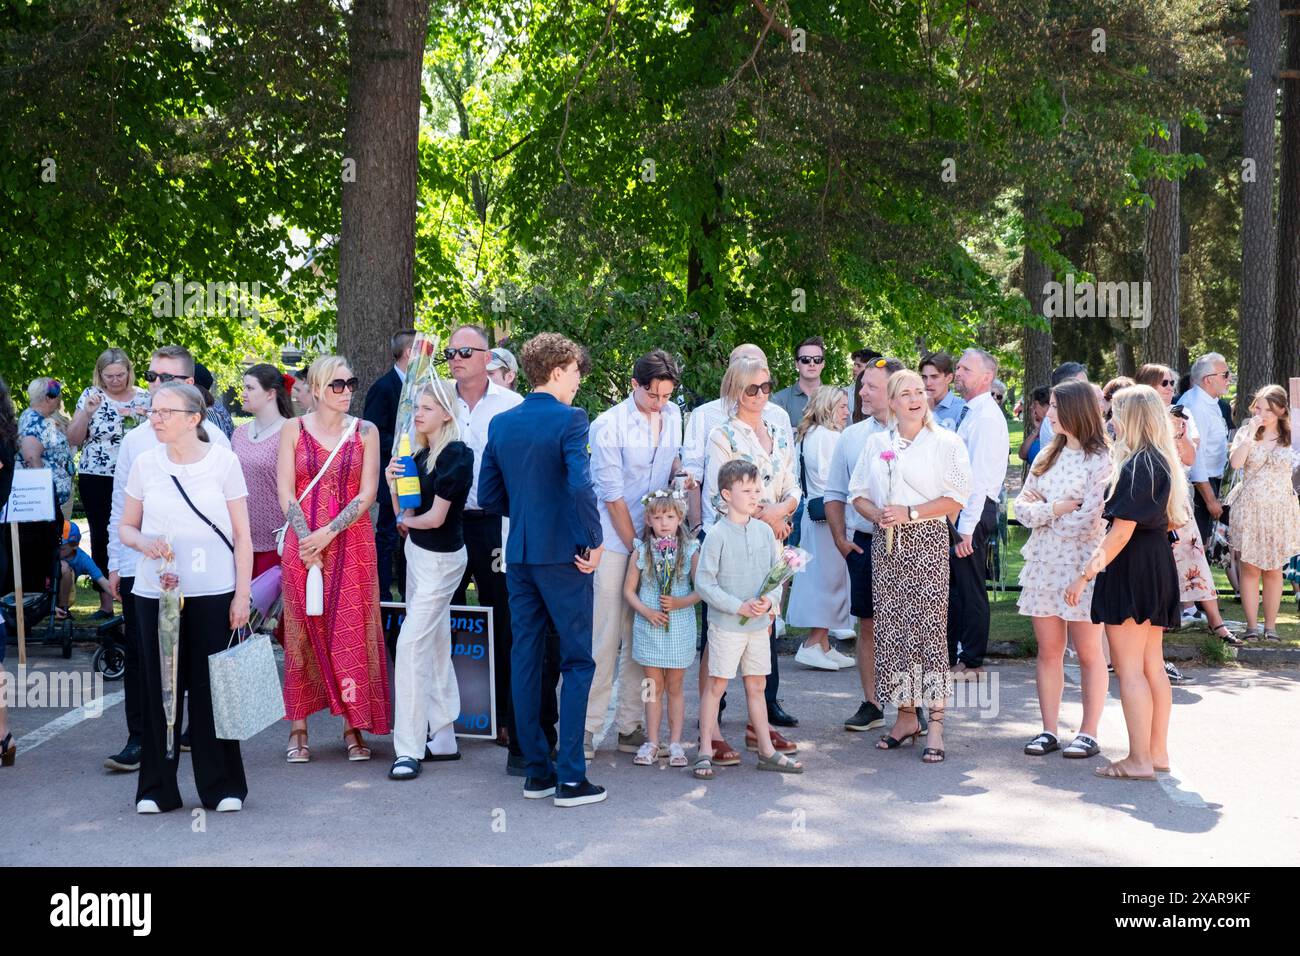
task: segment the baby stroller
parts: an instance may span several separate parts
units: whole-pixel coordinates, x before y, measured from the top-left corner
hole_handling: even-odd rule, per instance
[[[98,626],[96,634],[99,644],[92,657],[92,667],[104,676],[105,680],[117,680],[122,678],[126,669],[124,619],[123,615],[118,615]]]
[[[23,559],[23,609],[27,645],[60,644],[63,659],[69,659],[72,654],[73,627],[70,619],[58,620],[55,611],[61,574],[58,545],[61,522],[32,522],[19,524],[20,548]],[[5,583],[9,590],[0,601],[0,615],[4,620],[6,642],[17,644],[17,612],[12,569],[8,570]],[[48,620],[44,636],[38,636],[37,626]]]

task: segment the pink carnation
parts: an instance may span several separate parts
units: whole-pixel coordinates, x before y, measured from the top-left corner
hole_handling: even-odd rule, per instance
[[[896,456],[895,452],[892,450],[886,450],[881,452],[880,457],[882,461],[889,462],[895,460]]]

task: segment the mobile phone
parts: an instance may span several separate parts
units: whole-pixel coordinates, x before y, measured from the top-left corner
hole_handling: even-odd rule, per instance
[[[576,550],[576,556],[584,560],[590,560],[591,551],[590,547],[584,546],[579,546]]]

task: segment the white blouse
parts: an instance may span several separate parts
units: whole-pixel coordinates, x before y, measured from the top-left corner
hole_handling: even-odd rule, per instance
[[[797,469],[802,455],[802,481],[810,498],[823,496],[830,469],[831,462],[842,433],[822,426],[814,426],[796,446],[795,460]]]
[[[965,443],[953,432],[940,428],[922,428],[914,440],[907,442],[893,429],[872,435],[868,440],[854,468],[849,487],[850,502],[858,498],[868,499],[879,508],[889,505],[917,506],[944,496],[964,505],[972,493],[972,469]],[[943,516],[937,516],[926,520],[944,520]]]

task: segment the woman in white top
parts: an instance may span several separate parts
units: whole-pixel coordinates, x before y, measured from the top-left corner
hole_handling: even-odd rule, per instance
[[[163,384],[153,395],[149,413],[159,445],[141,454],[131,465],[119,534],[122,545],[140,552],[132,588],[140,637],[144,706],[140,776],[137,789],[137,813],[158,813],[183,806],[176,779],[180,748],[167,760],[159,646],[159,599],[163,590],[179,587],[184,599],[180,620],[175,728],[183,727],[183,701],[188,690],[190,746],[197,790],[204,807],[221,811],[241,810],[247,789],[238,741],[216,739],[207,657],[226,648],[233,632],[248,623],[252,561],[245,481],[238,461],[230,450],[210,443],[204,423],[205,403],[197,388],[181,381]],[[174,570],[159,574],[165,560],[172,559]]]
[[[913,371],[903,369],[889,379],[890,428],[869,437],[849,482],[849,498],[856,510],[878,528],[872,539],[873,591],[877,690],[881,700],[895,702],[899,715],[889,734],[878,743],[878,749],[893,749],[921,735],[916,706],[926,706],[929,717],[928,744],[921,756],[926,764],[944,761],[943,732],[944,708],[953,686],[948,662],[947,629],[950,533],[948,521],[957,517],[970,494],[971,466],[966,446],[958,436],[935,423],[921,377]]]
[[[1054,437],[1035,459],[1014,508],[1019,522],[1033,530],[1022,552],[1025,562],[1020,575],[1019,613],[1031,617],[1037,645],[1037,687],[1043,730],[1024,747],[1025,754],[1043,755],[1060,749],[1058,720],[1064,681],[1063,663],[1068,631],[1080,660],[1083,713],[1080,731],[1062,754],[1069,758],[1089,758],[1101,752],[1096,737],[1109,681],[1102,649],[1102,625],[1091,623],[1091,582],[1076,606],[1067,605],[1063,594],[1104,538],[1106,529],[1102,513],[1112,467],[1101,416],[1091,384],[1075,380],[1062,383],[1051,390],[1047,418],[1051,423]]]
[[[795,434],[796,459],[799,466],[799,481],[805,504],[801,525],[800,543],[814,558],[808,569],[793,578],[787,617],[789,625],[811,629],[807,638],[796,654],[796,661],[808,667],[832,671],[856,665],[856,661],[830,646],[829,630],[846,630],[851,627],[848,566],[840,557],[824,513],[815,520],[811,511],[819,509],[835,448],[848,417],[848,400],[842,388],[822,386],[808,403]]]
[[[67,432],[69,445],[81,449],[78,465],[78,487],[89,525],[92,557],[98,568],[108,569],[108,531],[112,502],[113,477],[119,448],[125,433],[143,421],[149,393],[136,385],[131,360],[122,349],[108,348],[98,357],[93,376],[93,384],[82,392]],[[101,591],[99,617],[112,617],[114,609],[112,594]]]
[[[763,418],[774,385],[766,360],[744,355],[733,361],[724,375],[721,387],[721,399],[728,418],[712,429],[705,443],[704,477],[702,495],[712,503],[715,521],[722,515],[726,507],[718,492],[717,474],[722,465],[730,460],[739,459],[755,464],[762,491],[759,508],[754,517],[768,524],[779,541],[785,541],[792,529],[791,517],[797,508],[800,496],[796,475],[794,453],[788,432]],[[798,722],[781,708],[777,699],[779,684],[778,657],[773,633],[772,668],[765,690],[770,722],[776,726],[795,726]],[[797,748],[772,729],[773,744],[781,753],[789,753]],[[701,673],[701,684],[707,680],[707,646]],[[724,766],[734,758],[723,757]]]

